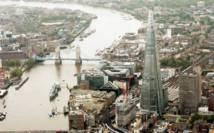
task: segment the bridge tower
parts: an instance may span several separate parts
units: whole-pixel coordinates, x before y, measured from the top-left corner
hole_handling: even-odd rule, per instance
[[[75,64],[77,65],[81,65],[82,63],[81,55],[79,54],[81,54],[80,51],[80,46],[78,44],[76,47],[76,57]]]
[[[60,47],[58,45],[55,50],[56,56],[55,64],[59,65],[63,63],[62,62],[60,54]]]

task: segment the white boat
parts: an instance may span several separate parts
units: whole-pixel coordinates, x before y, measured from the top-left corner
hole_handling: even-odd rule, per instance
[[[0,90],[0,98],[4,97],[8,92],[7,90]]]
[[[6,117],[6,113],[1,113],[0,111],[0,121],[3,121]]]

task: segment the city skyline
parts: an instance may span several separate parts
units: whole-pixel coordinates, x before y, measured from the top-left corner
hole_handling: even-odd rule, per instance
[[[214,12],[214,0],[83,0],[0,0],[0,129],[0,133],[75,133],[79,132],[96,133],[175,133],[180,132],[191,133],[212,133],[214,129]]]

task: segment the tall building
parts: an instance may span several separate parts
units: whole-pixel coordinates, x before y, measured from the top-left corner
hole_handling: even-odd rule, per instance
[[[143,78],[141,93],[141,108],[144,110],[148,111],[152,111],[156,112],[160,115],[162,114],[164,107],[163,91],[161,82],[160,67],[159,57],[158,53],[158,49],[156,43],[155,32],[153,18],[153,13],[151,10],[149,13],[148,23],[146,43],[145,54]]]
[[[182,115],[183,114],[189,115],[189,114],[197,112],[198,110],[199,103],[201,99],[201,81],[200,74],[194,73],[183,73],[185,74],[181,74],[179,78],[179,87],[180,85],[179,92],[179,109]]]

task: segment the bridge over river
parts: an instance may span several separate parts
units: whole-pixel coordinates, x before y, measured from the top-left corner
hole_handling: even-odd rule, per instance
[[[35,57],[35,60],[43,62],[42,61],[54,60],[58,60],[58,58],[46,57],[37,57],[39,56]],[[88,61],[86,62],[93,61],[93,62],[96,61],[101,61],[101,59],[99,58],[81,58],[82,61]],[[68,60],[75,61],[78,59],[74,58],[60,58],[60,60],[62,60],[63,61],[64,60]]]

